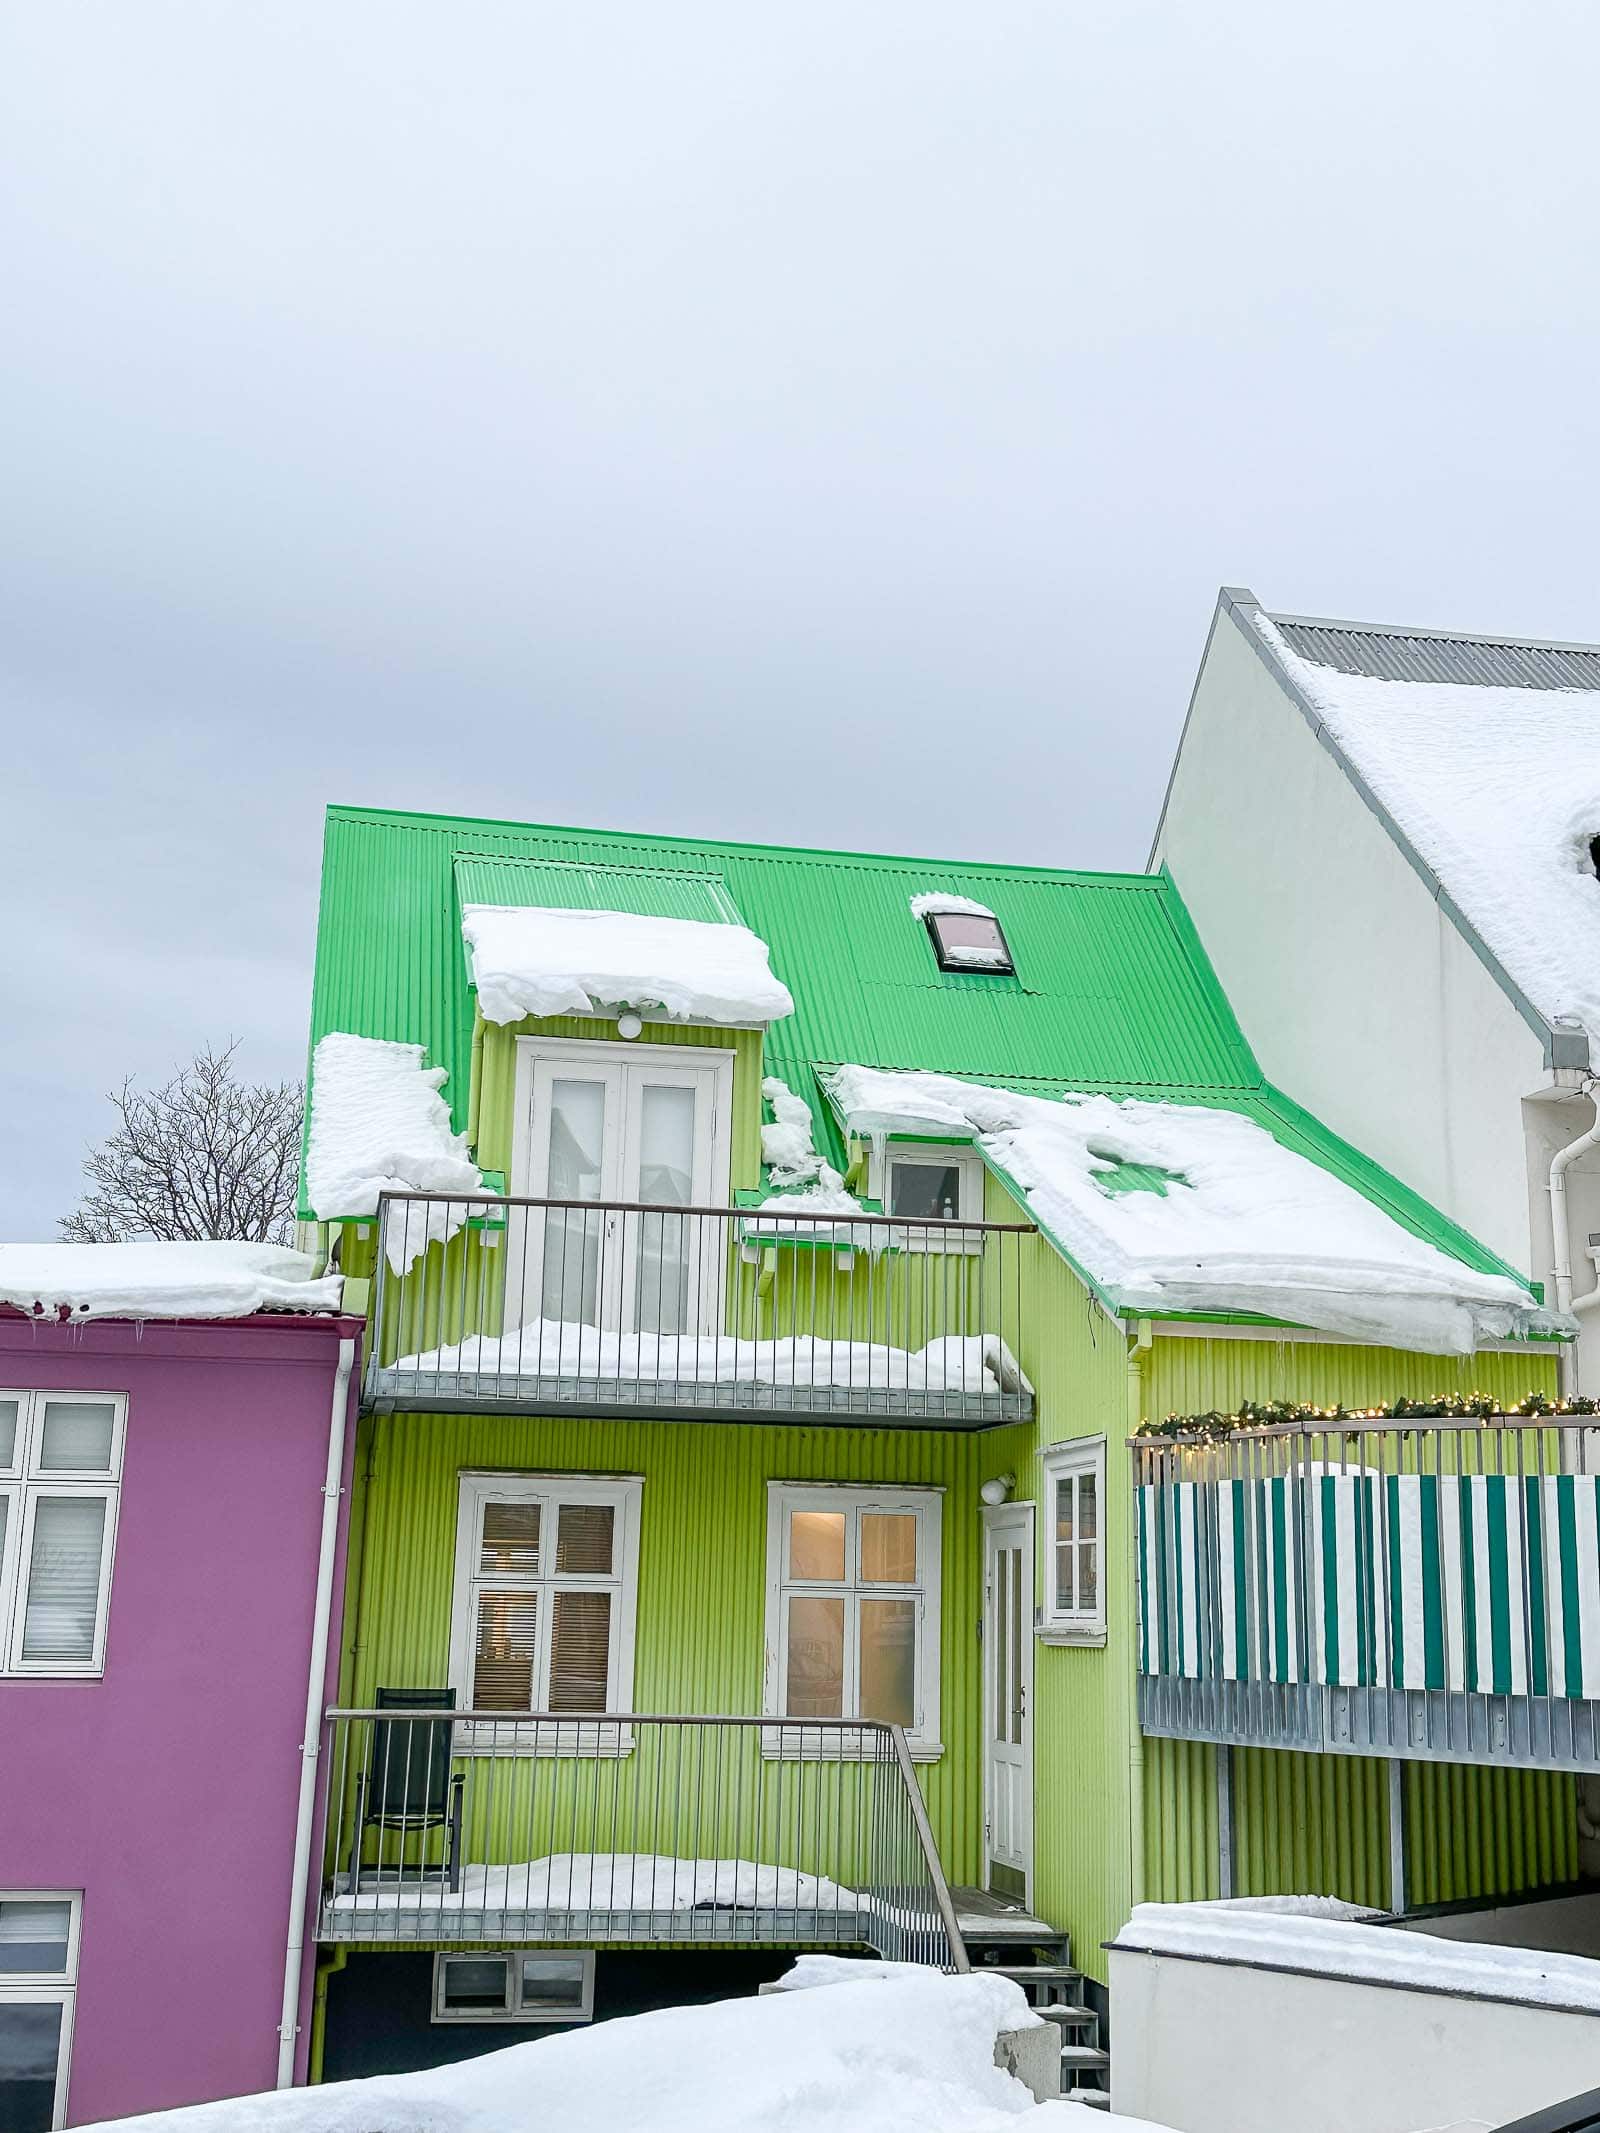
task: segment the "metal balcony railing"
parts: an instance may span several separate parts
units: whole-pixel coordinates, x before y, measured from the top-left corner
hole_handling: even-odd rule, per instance
[[[323,1747],[326,1871],[319,1925],[322,1940],[815,1945],[867,1946],[888,1959],[965,1971],[967,1956],[902,1729],[881,1723],[715,1717],[385,1709],[330,1709]]]
[[[1496,1417],[1310,1420],[1207,1437],[1142,1436],[1132,1440],[1139,1605],[1139,1712],[1146,1733],[1192,1739],[1575,1771],[1600,1770],[1600,1434],[1593,1417]]]
[[[1032,1225],[717,1208],[473,1196],[385,1195],[380,1201],[367,1402],[373,1409],[454,1410],[777,1418],[850,1417],[948,1427],[981,1427],[1030,1417],[1034,1401],[1021,1361],[1025,1251]]]

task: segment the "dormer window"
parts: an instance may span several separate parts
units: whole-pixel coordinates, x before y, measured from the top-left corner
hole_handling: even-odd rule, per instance
[[[964,897],[928,894],[911,899],[912,912],[925,922],[940,970],[950,972],[1005,975],[1014,974],[1014,962],[1000,922],[988,908]]]

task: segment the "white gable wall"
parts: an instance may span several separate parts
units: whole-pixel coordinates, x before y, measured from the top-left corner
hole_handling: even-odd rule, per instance
[[[1548,1276],[1549,1222],[1542,1191],[1532,1200],[1522,1099],[1548,1084],[1542,1044],[1429,893],[1429,889],[1231,615],[1219,610],[1196,689],[1154,858],[1171,872],[1266,1077],[1521,1269]]]

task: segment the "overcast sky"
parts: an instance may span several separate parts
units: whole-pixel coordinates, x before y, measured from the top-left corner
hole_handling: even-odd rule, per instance
[[[357,0],[16,0],[0,14],[0,881],[0,1237],[51,1236],[121,1075],[160,1078],[204,1040],[236,1036],[260,1078],[302,1069],[323,806],[332,801],[1064,865],[1140,868],[1218,583],[1248,582],[1269,605],[1337,615],[1600,638],[1595,529],[1600,204],[1593,110],[1600,13],[1584,4],[1139,5],[1139,0],[861,0],[414,4]]]

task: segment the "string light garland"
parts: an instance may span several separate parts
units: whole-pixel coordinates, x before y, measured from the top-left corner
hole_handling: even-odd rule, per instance
[[[1140,1421],[1137,1434],[1142,1437],[1184,1437],[1223,1438],[1239,1430],[1323,1424],[1358,1428],[1373,1421],[1488,1420],[1600,1414],[1600,1400],[1582,1395],[1556,1401],[1537,1391],[1529,1393],[1515,1408],[1507,1409],[1500,1400],[1481,1393],[1442,1395],[1427,1399],[1400,1398],[1389,1403],[1354,1409],[1338,1404],[1328,1406],[1284,1401],[1244,1402],[1236,1412],[1210,1411]]]

